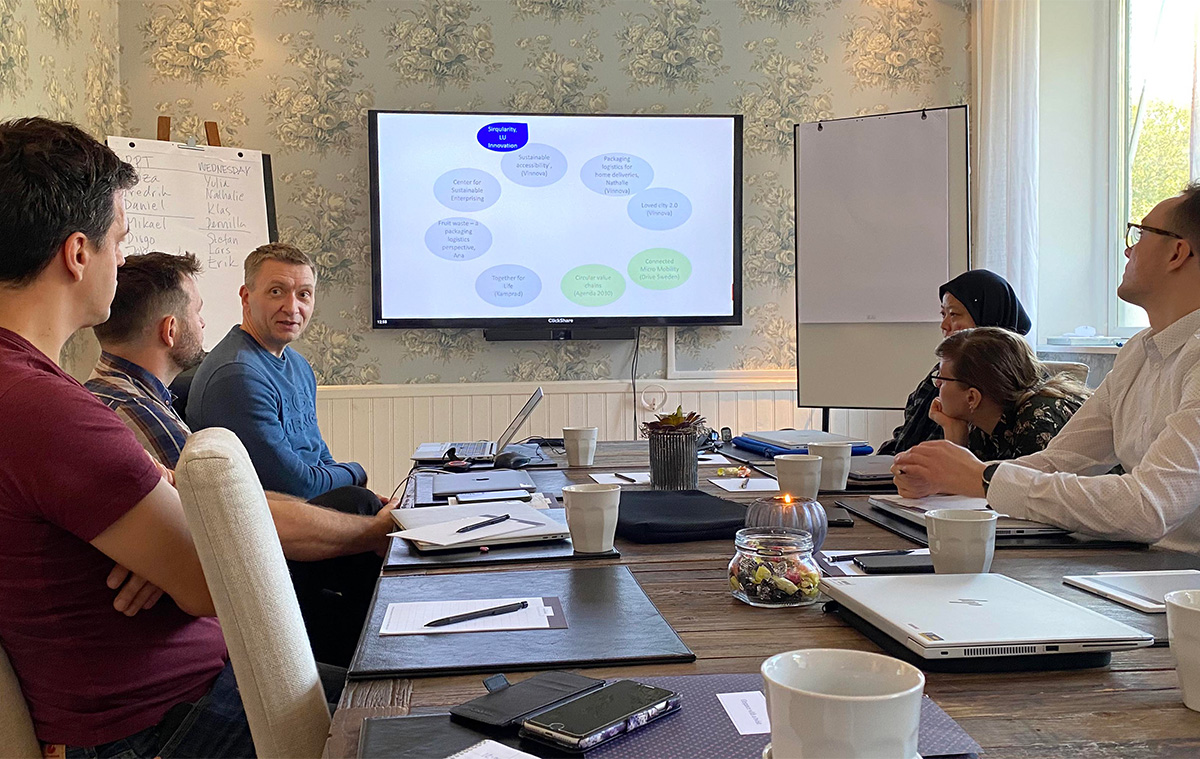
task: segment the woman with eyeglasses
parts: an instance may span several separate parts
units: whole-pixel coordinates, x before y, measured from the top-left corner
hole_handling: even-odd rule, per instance
[[[986,269],[970,270],[943,285],[938,291],[941,302],[941,329],[944,338],[962,330],[977,327],[1000,327],[1019,335],[1026,335],[1031,327],[1031,322],[1010,284],[1002,277]],[[929,417],[932,403],[939,393],[933,382],[932,375],[937,372],[937,366],[921,382],[908,398],[904,412],[904,422],[893,431],[893,438],[880,446],[878,453],[885,455],[900,453],[928,440],[942,439],[943,429]]]
[[[1008,460],[1041,451],[1075,413],[1091,393],[1085,386],[1063,374],[1051,377],[1023,338],[1002,328],[974,328],[960,331],[944,339],[935,352],[941,361],[932,379],[940,394],[931,403],[929,416],[943,431],[946,440],[967,448],[982,461]]]

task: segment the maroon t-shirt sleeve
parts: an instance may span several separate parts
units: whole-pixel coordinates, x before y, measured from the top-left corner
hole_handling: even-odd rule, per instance
[[[11,429],[21,433],[0,435],[0,457],[11,463],[4,468],[23,501],[47,520],[87,542],[94,539],[137,504],[159,483],[162,474],[131,432],[113,412],[81,386],[63,378],[51,377],[26,382],[8,391],[7,408],[12,410]]]

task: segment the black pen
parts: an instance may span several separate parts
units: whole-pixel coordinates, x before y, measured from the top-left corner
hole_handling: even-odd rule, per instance
[[[479,610],[441,618],[426,623],[423,627],[437,627],[492,616],[515,612],[528,607],[528,601],[521,601],[501,606]]]
[[[469,532],[487,526],[497,524],[510,519],[510,514],[504,514],[499,516],[465,526],[456,530],[456,534]]]
[[[637,483],[637,479],[626,475],[621,473],[614,473],[614,476],[622,480],[626,481],[630,483]]]
[[[906,549],[902,550],[868,551],[861,552],[834,557],[827,557],[827,561],[831,563],[849,561],[857,558],[869,556],[881,556],[906,555],[914,552],[915,549]]]

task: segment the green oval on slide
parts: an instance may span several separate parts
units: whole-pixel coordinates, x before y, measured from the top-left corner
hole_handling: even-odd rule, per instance
[[[635,283],[647,289],[656,290],[667,290],[680,286],[689,279],[692,269],[691,261],[680,252],[666,248],[652,248],[640,252],[631,259],[628,268],[629,277]]]
[[[561,282],[562,292],[567,299],[581,306],[594,307],[607,305],[614,302],[624,294],[626,287],[625,278],[614,268],[600,264],[586,264],[572,269],[565,274]]]

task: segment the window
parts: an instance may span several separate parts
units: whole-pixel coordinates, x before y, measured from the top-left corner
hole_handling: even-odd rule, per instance
[[[1200,75],[1197,42],[1197,25],[1200,21],[1200,4],[1194,0],[1126,0],[1125,37],[1126,50],[1125,99],[1128,122],[1124,125],[1125,151],[1122,175],[1124,183],[1118,222],[1139,221],[1161,200],[1179,192],[1200,166]],[[1143,310],[1116,300],[1116,327],[1128,331],[1149,325]],[[1119,282],[1125,261],[1122,250],[1117,256],[1114,283]]]

